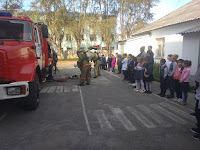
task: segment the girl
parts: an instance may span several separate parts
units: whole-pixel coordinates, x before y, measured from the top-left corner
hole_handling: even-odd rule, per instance
[[[123,58],[124,58],[122,62],[122,69],[124,76],[124,77],[123,81],[127,80],[127,65],[128,61],[126,57],[127,57],[127,54],[123,54]]]
[[[111,62],[112,68],[112,72],[116,73],[115,72],[115,66],[116,62],[116,58],[113,54],[111,55],[112,59],[112,64]]]
[[[180,81],[182,84],[182,89],[184,96],[182,103],[181,101],[177,101],[179,102],[183,105],[186,105],[187,100],[188,96],[189,86],[190,72],[190,68],[192,64],[192,62],[188,60],[185,60],[183,64],[184,68],[182,72],[181,80]]]
[[[142,57],[138,57],[137,59],[137,63],[138,63],[136,67],[135,68],[135,77],[136,89],[133,89],[136,91],[145,92],[144,84],[143,79],[144,73],[143,62],[143,58]]]
[[[183,69],[183,64],[184,60],[180,59],[176,62],[178,62],[178,64],[175,71],[174,76],[175,89],[176,93],[176,99],[175,97],[174,101],[182,100],[182,89],[180,81],[181,79],[182,72],[184,68]]]
[[[153,75],[153,64],[148,62],[148,59],[146,58],[144,58],[144,76],[143,80],[144,80],[146,86],[146,90],[145,93],[150,94],[152,94],[152,81],[154,80]]]

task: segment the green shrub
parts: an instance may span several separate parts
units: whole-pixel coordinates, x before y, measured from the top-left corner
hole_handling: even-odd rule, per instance
[[[159,70],[160,64],[159,63],[155,63],[154,65],[153,74],[155,81],[159,81],[158,82],[160,81],[159,76]]]

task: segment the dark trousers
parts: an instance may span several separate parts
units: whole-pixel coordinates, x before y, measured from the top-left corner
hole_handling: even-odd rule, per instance
[[[195,113],[197,121],[198,128],[200,131],[200,109],[198,109],[198,103],[200,103],[199,101],[196,101]]]
[[[122,65],[123,64],[118,64],[118,73],[121,73]]]
[[[160,79],[160,90],[161,88],[160,94],[163,96],[165,96],[167,87],[167,79]]]
[[[134,74],[133,70],[132,72],[131,70],[129,73],[129,80],[131,83],[135,83]]]
[[[124,80],[127,80],[128,78],[127,74],[127,70],[123,70]]]
[[[167,84],[170,91],[171,96],[174,96],[175,87],[174,80],[173,76],[168,76],[167,79]]]
[[[54,71],[56,75],[57,67],[57,63],[54,63],[55,70]]]
[[[105,64],[101,64],[101,69],[105,70]]]
[[[175,87],[176,95],[177,98],[181,98],[182,100],[182,86],[179,80],[174,80]]]

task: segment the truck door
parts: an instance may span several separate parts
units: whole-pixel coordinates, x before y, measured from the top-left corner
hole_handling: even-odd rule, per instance
[[[40,66],[40,70],[42,70],[43,66],[42,59],[42,51],[41,42],[39,34],[38,28],[35,24],[34,29],[34,37],[36,49],[36,53],[39,66]]]

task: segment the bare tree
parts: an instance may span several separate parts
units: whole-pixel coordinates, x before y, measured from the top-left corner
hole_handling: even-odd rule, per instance
[[[153,15],[151,12],[151,8],[160,0],[117,0],[119,5],[119,17],[120,19],[119,24],[120,22],[121,39],[131,38],[129,37],[137,30],[145,26],[148,22],[149,21],[153,19]]]
[[[20,10],[23,6],[23,1],[25,0],[1,0],[0,3],[0,9],[7,11],[14,12],[16,10]]]
[[[48,25],[49,29],[50,32],[53,38],[53,42],[56,47],[57,47],[58,51],[58,56],[62,58],[62,48],[61,46],[64,35],[65,20],[66,20],[67,15],[67,11],[65,5],[65,1],[63,0],[36,0],[32,2],[31,7],[34,10],[32,15],[31,15],[33,18],[34,16],[33,21],[34,19],[38,21],[38,19],[45,22]]]

